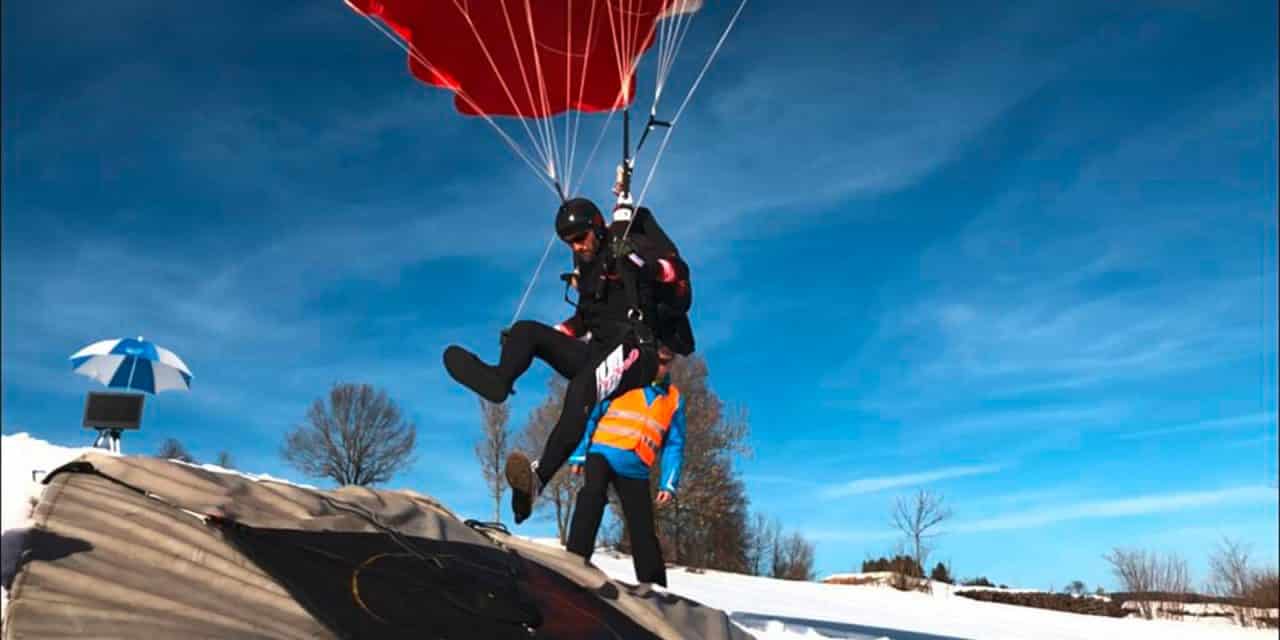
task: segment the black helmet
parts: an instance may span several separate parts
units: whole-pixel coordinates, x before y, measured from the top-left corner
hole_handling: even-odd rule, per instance
[[[563,203],[557,211],[555,225],[558,236],[563,240],[567,241],[578,236],[587,231],[594,231],[601,235],[604,230],[604,219],[599,209],[589,200],[585,198],[573,198]]]

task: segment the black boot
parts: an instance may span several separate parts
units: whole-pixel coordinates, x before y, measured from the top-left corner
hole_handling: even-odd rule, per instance
[[[443,357],[444,365],[450,376],[488,401],[497,404],[504,402],[510,393],[510,386],[499,375],[496,368],[485,363],[472,353],[463,348],[453,345],[446,349]]]

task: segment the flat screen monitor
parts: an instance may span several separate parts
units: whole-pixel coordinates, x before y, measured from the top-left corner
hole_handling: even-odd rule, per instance
[[[143,411],[144,396],[140,394],[105,392],[89,392],[86,401],[83,426],[87,428],[139,429]]]

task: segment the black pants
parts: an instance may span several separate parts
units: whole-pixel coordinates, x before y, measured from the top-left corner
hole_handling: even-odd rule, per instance
[[[607,488],[612,484],[621,501],[624,520],[631,543],[633,561],[637,582],[667,585],[664,564],[654,525],[653,505],[649,491],[649,480],[623,477],[616,474],[605,457],[599,454],[589,454],[586,459],[584,484],[578,493],[567,545],[567,550],[589,560],[593,552],[598,531],[607,501]]]
[[[537,472],[544,486],[572,454],[583,436],[590,411],[598,401],[615,397],[629,390],[642,387],[653,379],[657,370],[656,351],[651,347],[638,347],[633,339],[623,339],[605,343],[594,341],[587,342],[568,336],[545,324],[532,321],[520,321],[513,325],[504,343],[497,370],[508,387],[530,367],[535,357],[544,361],[569,381],[562,405],[561,414],[546,443],[539,461]]]

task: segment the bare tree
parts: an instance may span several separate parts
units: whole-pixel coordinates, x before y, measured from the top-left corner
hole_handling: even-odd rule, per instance
[[[773,564],[772,554],[781,530],[780,522],[775,518],[771,519],[763,513],[756,513],[752,518],[747,537],[748,544],[747,548],[746,565],[747,572],[752,575],[768,575]]]
[[[296,427],[286,435],[281,454],[287,463],[308,476],[331,479],[340,485],[359,485],[366,486],[384,483],[411,464],[416,437],[416,425],[404,419],[398,406],[384,392],[366,384],[350,384],[340,383],[333,386],[327,395],[314,401],[307,414],[306,422]]]
[[[1154,591],[1155,579],[1154,558],[1141,550],[1116,548],[1104,556],[1112,568],[1112,572],[1125,591],[1144,594]],[[1149,599],[1141,598],[1137,601],[1140,613],[1144,619],[1153,619],[1153,606]]]
[[[1135,601],[1143,618],[1152,619],[1158,614],[1180,617],[1183,611],[1181,602],[1175,602],[1163,609],[1155,604],[1155,599],[1160,599],[1162,594],[1185,594],[1190,588],[1190,576],[1186,561],[1176,554],[1171,553],[1163,557],[1155,553],[1137,549],[1117,548],[1103,556],[1111,565],[1113,573],[1126,591],[1135,594]]]
[[[476,444],[475,451],[488,489],[495,502],[494,521],[501,522],[501,504],[507,485],[503,471],[504,463],[509,450],[509,431],[507,427],[510,411],[507,404],[495,404],[481,398],[479,400],[482,422],[482,439]]]
[[[1158,566],[1159,575],[1156,582],[1157,590],[1164,593],[1177,594],[1181,595],[1189,592],[1191,588],[1191,581],[1189,569],[1186,560],[1176,554],[1170,552]],[[1158,611],[1162,616],[1181,620],[1185,613],[1185,604],[1180,597],[1168,599]]]
[[[899,497],[892,515],[892,525],[905,536],[918,566],[922,568],[926,565],[927,556],[932,550],[929,541],[938,535],[936,528],[952,516],[951,510],[943,504],[943,496],[919,488],[914,496],[909,498]]]
[[[681,480],[676,499],[656,511],[655,516],[666,559],[692,567],[741,572],[747,572],[748,520],[746,491],[734,467],[735,456],[751,455],[747,441],[749,431],[747,410],[741,407],[728,407],[708,385],[709,370],[705,359],[695,356],[677,359],[672,368],[672,378],[685,402],[686,428]],[[653,473],[650,482],[656,486],[659,474]]]
[[[1237,623],[1243,626],[1251,626],[1255,617],[1249,597],[1255,586],[1255,573],[1252,568],[1248,548],[1238,541],[1224,537],[1215,551],[1209,558],[1210,577],[1208,587],[1211,593],[1229,599],[1233,602],[1232,607]]]
[[[156,455],[157,458],[176,460],[189,463],[196,463],[194,458],[180,441],[175,438],[170,437],[165,439],[162,443]]]
[[[525,453],[532,459],[538,458],[560,415],[567,383],[563,377],[554,374],[548,382],[547,396],[530,414],[524,428],[516,439],[515,448]],[[544,488],[535,506],[536,511],[551,511],[555,519],[561,544],[567,544],[568,529],[577,490],[581,483],[580,478],[569,472],[569,465],[564,465],[551,479]]]
[[[1224,538],[1209,559],[1210,571],[1210,580],[1209,585],[1211,592],[1222,597],[1235,598],[1243,597],[1250,586],[1250,562],[1248,549],[1241,543],[1229,538]]]
[[[797,532],[787,536],[776,539],[772,555],[773,557],[771,577],[790,580],[808,581],[813,580],[814,545]]]
[[[1275,566],[1257,570],[1253,572],[1253,585],[1249,596],[1249,600],[1253,606],[1263,609],[1280,609],[1280,574]]]
[[[675,500],[657,509],[655,514],[661,538],[666,541],[664,556],[675,562],[693,567],[746,573],[748,540],[745,488],[733,472],[730,461],[726,459],[712,461],[697,455],[689,456],[687,449],[681,483]]]

